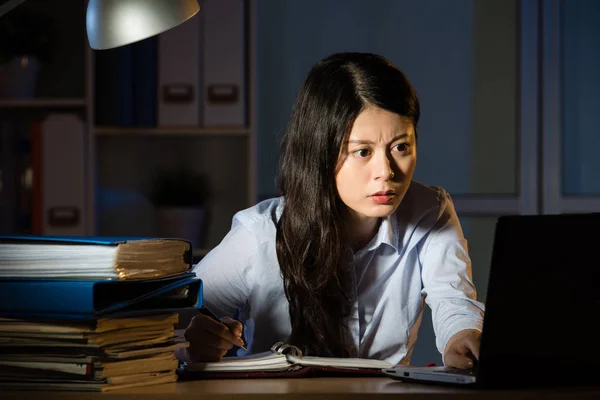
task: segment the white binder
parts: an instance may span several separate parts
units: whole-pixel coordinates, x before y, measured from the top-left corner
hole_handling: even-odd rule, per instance
[[[201,91],[200,86],[200,71],[201,67],[200,54],[200,42],[201,38],[200,15],[201,11],[183,23],[158,35],[158,125],[162,127],[171,126],[198,126],[200,122],[199,113]]]
[[[43,197],[42,202],[42,219],[43,235],[85,235],[85,124],[76,114],[61,114],[57,113],[48,115],[41,123],[41,146],[42,158],[41,162],[42,188]]]
[[[202,58],[204,62],[202,79],[204,94],[202,105],[202,113],[203,125],[207,127],[216,126],[232,126],[241,127],[246,125],[246,75],[247,67],[245,51],[246,31],[245,0],[205,0],[200,3],[203,22]]]

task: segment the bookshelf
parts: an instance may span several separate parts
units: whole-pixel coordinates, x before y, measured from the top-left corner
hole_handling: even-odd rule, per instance
[[[20,109],[35,108],[71,108],[86,107],[86,99],[70,99],[50,98],[48,99],[0,99],[0,109],[7,109],[16,108]]]
[[[42,65],[34,98],[0,98],[0,118],[26,126],[56,113],[74,114],[81,118],[84,138],[82,150],[84,159],[80,229],[84,235],[133,235],[148,236],[159,235],[155,221],[154,207],[146,193],[153,174],[156,170],[174,167],[183,164],[209,177],[211,196],[207,205],[208,221],[202,247],[194,249],[194,257],[201,257],[219,242],[229,229],[234,213],[256,203],[256,179],[254,102],[255,72],[253,6],[251,1],[237,0],[244,5],[245,33],[243,41],[245,70],[244,95],[240,100],[245,106],[245,123],[232,126],[196,124],[176,125],[165,125],[155,120],[153,124],[119,123],[103,117],[102,94],[107,92],[99,79],[107,72],[98,61],[98,54],[89,47],[85,29],[86,0],[57,0],[51,5],[45,0],[29,0],[17,8],[35,10],[51,17],[55,31],[55,48],[51,65]],[[4,187],[0,199],[7,199],[12,194],[13,199],[4,202],[4,212],[8,214],[7,203],[15,208],[18,179],[13,179],[14,188]],[[3,233],[28,233],[5,224],[0,227]],[[40,206],[39,194],[30,188],[30,204]],[[132,67],[135,78],[148,72],[142,67]],[[159,84],[146,79],[143,84],[159,92]],[[198,87],[198,100],[202,102],[205,91]],[[200,0],[201,12],[206,8],[204,3],[218,0]],[[121,105],[118,90],[112,98]],[[42,190],[53,190],[46,184]],[[211,63],[210,59],[205,59],[202,63]],[[160,100],[160,93],[156,93],[156,100]],[[58,152],[56,160],[63,156]],[[1,18],[10,18],[10,13]]]
[[[169,136],[184,135],[213,136],[250,136],[252,133],[251,129],[247,128],[233,127],[229,128],[225,127],[206,128],[200,127],[178,127],[136,128],[108,127],[98,127],[95,129],[96,135],[149,135],[165,135]]]

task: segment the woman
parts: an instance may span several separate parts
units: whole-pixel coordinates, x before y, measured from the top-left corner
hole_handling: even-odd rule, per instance
[[[409,364],[425,302],[431,307],[437,346],[447,366],[467,368],[477,359],[484,306],[477,301],[466,243],[450,198],[444,190],[411,181],[416,164],[417,130],[420,110],[416,93],[403,73],[382,56],[365,53],[339,53],[327,57],[312,68],[297,98],[282,146],[278,183],[282,196],[264,201],[235,215],[230,233],[195,268],[196,274],[204,281],[204,302],[222,319],[223,325],[203,315],[196,316],[186,330],[192,357],[198,360],[218,360],[234,346],[241,346],[242,324],[230,318],[236,315],[243,324],[251,353],[266,351],[276,341],[285,341],[300,347],[306,354],[323,356],[376,358],[395,363]]]

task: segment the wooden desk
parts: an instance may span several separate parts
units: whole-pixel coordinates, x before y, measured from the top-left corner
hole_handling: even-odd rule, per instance
[[[538,398],[553,400],[576,399],[600,399],[600,387],[587,389],[566,388],[562,389],[489,391],[461,389],[438,386],[404,383],[387,378],[297,378],[291,379],[210,380],[189,381],[102,393],[33,391],[20,391],[0,392],[0,399],[7,400],[42,399],[47,400],[104,399],[113,400],[137,399],[144,400],[172,400],[183,399],[187,400],[226,399],[234,400],[245,399],[305,399],[374,400],[386,398],[401,398],[405,400],[465,399],[508,400],[516,400]]]

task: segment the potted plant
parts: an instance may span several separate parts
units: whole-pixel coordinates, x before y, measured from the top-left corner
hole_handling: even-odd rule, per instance
[[[154,204],[156,211],[158,234],[163,237],[175,237],[191,240],[193,248],[201,248],[204,244],[204,236],[206,228],[207,216],[206,207],[210,194],[208,177],[204,174],[198,173],[187,167],[178,167],[178,168],[158,170],[153,177],[149,194],[150,201]]]
[[[11,98],[30,98],[34,96],[38,71],[41,64],[49,61],[52,56],[54,37],[52,20],[47,16],[33,11],[25,7],[18,7],[0,19],[0,97]]]

